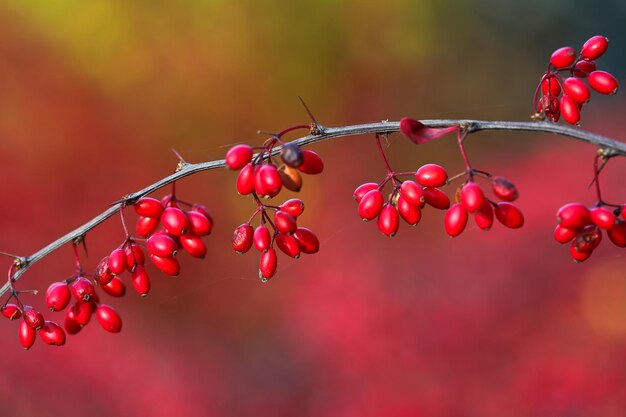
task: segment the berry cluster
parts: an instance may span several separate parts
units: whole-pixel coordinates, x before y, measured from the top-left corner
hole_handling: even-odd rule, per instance
[[[6,303],[0,310],[3,316],[11,320],[22,318],[19,325],[18,332],[18,338],[21,345],[26,349],[32,347],[36,340],[37,333],[43,342],[49,345],[63,346],[66,340],[66,335],[62,327],[52,321],[45,320],[44,316],[38,311],[31,306],[23,305],[18,299],[17,303]]]
[[[583,105],[590,100],[590,90],[582,80],[586,79],[591,88],[599,93],[608,95],[617,93],[618,83],[614,76],[605,71],[597,70],[596,60],[604,54],[608,47],[608,38],[599,35],[592,37],[584,43],[578,56],[574,48],[568,46],[557,49],[551,56],[550,63],[537,87],[533,104],[535,112],[534,118],[541,118],[546,117],[556,123],[562,115],[564,120],[571,124],[578,124],[580,120],[580,112]],[[566,79],[561,73],[567,74]],[[539,90],[542,94],[539,99]]]
[[[234,251],[241,254],[248,252],[253,245],[261,254],[259,264],[259,277],[264,283],[275,275],[277,267],[277,257],[275,245],[286,255],[293,258],[299,258],[301,253],[312,254],[319,251],[319,241],[313,231],[297,225],[297,220],[304,210],[304,204],[300,199],[292,198],[278,206],[265,204],[259,198],[270,199],[277,196],[283,187],[294,192],[300,191],[302,184],[301,173],[314,175],[323,172],[323,162],[317,153],[309,150],[302,150],[297,143],[282,143],[281,136],[290,131],[300,128],[310,128],[310,126],[295,126],[272,136],[263,146],[254,148],[243,144],[232,147],[227,153],[225,160],[227,167],[233,170],[240,170],[236,183],[237,192],[242,195],[252,195],[257,207],[249,220],[235,229],[232,236],[232,246]],[[272,154],[274,147],[281,144],[280,155],[281,164],[277,164]],[[251,223],[258,215],[260,224],[254,229]],[[260,151],[253,156],[255,150]]]
[[[575,262],[582,262],[589,258],[593,252],[599,245],[602,240],[602,231],[605,231],[611,242],[615,245],[622,248],[626,248],[626,205],[616,207],[612,210],[600,203],[590,207],[580,203],[574,202],[562,206],[557,212],[557,225],[554,231],[554,239],[563,244],[570,243],[570,254]]]

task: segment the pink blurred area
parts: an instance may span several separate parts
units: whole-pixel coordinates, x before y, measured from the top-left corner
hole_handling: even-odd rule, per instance
[[[295,261],[280,255],[278,274],[266,285],[257,279],[257,253],[238,256],[230,248],[231,230],[248,219],[255,205],[234,190],[236,174],[223,170],[197,174],[178,183],[180,197],[207,205],[216,221],[203,262],[181,254],[182,275],[171,279],[150,268],[154,288],[145,300],[131,291],[122,299],[105,299],[123,314],[123,332],[110,336],[94,322],[58,349],[39,342],[28,352],[19,347],[16,322],[1,320],[0,414],[19,416],[313,416],[522,417],[623,416],[626,411],[626,256],[606,239],[590,260],[578,266],[552,237],[556,209],[568,201],[595,202],[590,184],[594,147],[550,135],[479,133],[468,140],[468,151],[475,166],[516,183],[526,224],[520,231],[498,226],[485,233],[473,225],[455,240],[444,234],[442,212],[427,209],[417,228],[402,224],[396,238],[385,238],[373,224],[360,221],[351,192],[361,183],[380,180],[385,174],[372,137],[353,137],[323,142],[312,148],[324,158],[325,174],[306,177],[302,197],[307,207],[298,223],[314,230],[321,240],[321,252]],[[27,255],[95,216],[110,203],[174,171],[177,161],[172,148],[192,162],[220,159],[234,143],[261,144],[257,129],[275,130],[309,121],[296,96],[301,95],[324,125],[340,125],[388,119],[452,117],[527,120],[533,90],[550,52],[564,42],[580,43],[603,28],[555,24],[553,38],[542,36],[541,20],[560,12],[550,9],[538,17],[521,8],[517,14],[484,4],[395,1],[382,4],[355,1],[251,4],[193,0],[184,4],[92,1],[88,4],[67,0],[53,6],[40,1],[0,5],[0,131],[2,250]],[[452,174],[463,170],[462,162],[452,136],[418,147],[396,134],[384,146],[394,168],[409,171],[429,162],[443,164]],[[583,128],[623,141],[624,98],[595,96],[583,113]],[[67,246],[37,264],[16,284],[19,289],[42,289],[73,274],[72,250]],[[124,238],[119,220],[115,217],[88,234],[86,266],[91,269]],[[601,176],[606,200],[624,203],[626,164],[616,157]],[[624,39],[619,19],[607,23],[611,39]],[[612,41],[608,56],[622,56],[626,43]],[[42,296],[26,296],[29,303],[43,309]],[[607,70],[621,61],[607,59]],[[46,315],[62,322],[61,312]]]

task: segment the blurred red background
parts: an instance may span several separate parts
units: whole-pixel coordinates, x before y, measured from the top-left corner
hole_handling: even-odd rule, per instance
[[[181,197],[208,205],[217,221],[203,262],[182,255],[182,276],[166,277],[153,270],[153,290],[145,300],[130,291],[124,299],[106,300],[122,313],[125,327],[119,336],[91,324],[60,349],[37,344],[27,353],[18,345],[16,322],[0,322],[3,373],[0,382],[2,416],[210,415],[335,416],[623,416],[626,411],[626,257],[607,242],[583,265],[572,264],[566,248],[552,241],[555,210],[568,201],[594,202],[589,185],[595,148],[555,136],[500,132],[476,134],[467,143],[474,166],[515,181],[527,223],[521,231],[495,227],[488,234],[472,227],[454,241],[444,234],[441,213],[429,209],[416,229],[403,225],[395,239],[384,238],[373,224],[362,224],[351,196],[355,186],[385,175],[371,136],[328,141],[312,147],[325,159],[324,175],[305,178],[302,224],[316,231],[323,245],[319,254],[296,260],[281,258],[277,276],[266,286],[257,279],[257,255],[238,256],[229,248],[232,229],[247,219],[254,205],[234,190],[235,174],[224,170],[198,174],[179,183]],[[191,162],[220,159],[233,143],[259,144],[256,129],[274,130],[309,121],[296,96],[302,95],[324,125],[340,125],[412,116],[418,118],[470,118],[528,120],[534,87],[553,49],[568,44],[578,46],[593,34],[605,34],[612,43],[601,65],[624,81],[626,8],[621,2],[486,2],[388,1],[249,2],[203,1],[169,2],[64,0],[56,2],[3,2],[0,6],[0,155],[3,172],[0,249],[27,255],[98,214],[111,202],[174,171],[173,147]],[[463,170],[453,137],[417,147],[396,134],[386,150],[397,170],[411,170],[427,162],[443,163],[451,173]],[[625,99],[595,96],[583,113],[583,128],[622,140]],[[16,286],[42,289],[74,272],[69,246],[35,265]],[[88,235],[90,269],[124,237],[118,219],[111,219]],[[602,177],[607,201],[626,202],[624,161],[613,160]],[[43,309],[42,296],[25,300]]]

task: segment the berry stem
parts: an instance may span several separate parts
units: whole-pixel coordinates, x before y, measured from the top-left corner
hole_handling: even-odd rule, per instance
[[[393,175],[393,170],[390,165],[387,159],[381,144],[380,138],[380,134],[378,133],[375,135],[376,139],[376,144],[385,165],[388,173],[389,175]]]
[[[466,167],[466,171],[469,181],[472,182],[473,180],[474,173],[466,151],[463,144],[464,140],[469,132],[463,128],[457,131],[457,140],[461,154],[463,158]]]

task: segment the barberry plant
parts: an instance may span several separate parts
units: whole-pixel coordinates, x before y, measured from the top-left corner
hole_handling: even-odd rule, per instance
[[[554,51],[534,93],[532,122],[461,120],[422,120],[406,117],[397,122],[382,122],[331,128],[321,125],[304,104],[312,123],[289,127],[277,133],[259,132],[267,137],[261,146],[234,145],[222,160],[191,164],[181,157],[174,173],[134,193],[127,195],[90,221],[29,256],[6,255],[13,259],[6,282],[0,289],[0,297],[6,296],[0,306],[0,313],[9,320],[17,322],[18,342],[27,350],[39,339],[46,345],[65,345],[67,335],[75,335],[95,317],[101,328],[112,333],[121,332],[122,322],[120,314],[100,297],[121,297],[125,295],[127,281],[142,298],[150,293],[152,269],[169,276],[179,276],[181,267],[177,254],[182,250],[199,260],[205,257],[207,249],[203,239],[213,231],[214,221],[206,206],[182,200],[176,193],[176,181],[198,172],[224,167],[238,172],[234,184],[238,193],[253,200],[255,208],[247,220],[233,229],[231,244],[234,251],[243,255],[254,247],[259,257],[258,275],[263,283],[275,276],[279,265],[278,251],[291,258],[298,258],[303,254],[317,254],[321,242],[313,231],[300,224],[306,204],[299,198],[280,199],[283,190],[299,193],[303,186],[303,176],[323,173],[324,164],[319,154],[303,147],[324,140],[345,136],[372,134],[386,173],[376,181],[363,182],[353,192],[359,218],[367,222],[376,220],[377,227],[386,236],[393,237],[398,233],[401,221],[413,226],[423,220],[425,207],[445,211],[443,229],[451,238],[462,234],[471,218],[481,230],[490,230],[496,221],[508,229],[520,229],[524,224],[524,217],[516,202],[521,194],[511,180],[472,165],[464,144],[470,135],[483,130],[548,132],[580,140],[596,146],[591,179],[596,201],[589,203],[569,202],[557,210],[554,236],[558,243],[569,244],[569,253],[575,262],[584,262],[599,246],[604,233],[615,246],[626,248],[626,203],[608,202],[602,198],[600,175],[610,159],[626,155],[626,144],[576,128],[557,123],[561,117],[570,124],[580,124],[580,110],[590,97],[590,89],[603,94],[615,94],[619,83],[611,74],[598,70],[596,62],[608,49],[608,40],[603,36],[594,36],[584,43],[579,53],[570,46]],[[410,172],[395,172],[387,158],[380,140],[398,131],[418,146],[454,133],[465,169],[451,177],[443,166],[427,162]],[[65,245],[72,245],[75,269],[66,279],[51,283],[45,293],[45,304],[52,313],[65,312],[63,326],[49,319],[24,299],[38,293],[34,289],[16,289],[16,283],[33,264]],[[80,249],[88,232],[117,213],[124,233],[120,244],[100,260],[93,273],[83,270]],[[124,210],[132,206],[138,218],[133,232],[126,225]],[[297,130],[307,130],[306,136],[290,141],[284,137]],[[159,199],[149,196],[170,184],[171,192]]]

